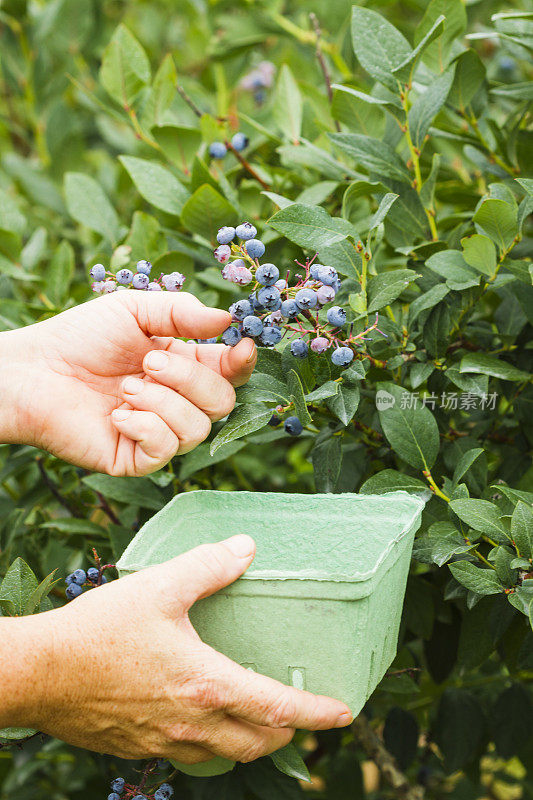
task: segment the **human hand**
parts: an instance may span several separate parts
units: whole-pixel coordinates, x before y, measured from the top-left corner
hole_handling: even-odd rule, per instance
[[[350,710],[341,702],[295,689],[243,668],[201,642],[188,619],[188,610],[196,600],[210,595],[237,579],[249,566],[256,550],[252,538],[241,534],[218,544],[201,546],[173,560],[87,592],[63,608],[37,616],[42,622],[37,647],[48,653],[47,668],[48,682],[33,701],[33,713],[16,721],[28,725],[77,746],[126,758],[163,757],[191,764],[209,760],[215,755],[246,762],[271,753],[289,743],[296,727],[315,730],[346,726],[351,720]]]
[[[142,292],[131,290],[105,295],[27,328],[0,334],[0,352],[5,368],[0,378],[0,441],[32,444],[85,468],[115,475],[144,475],[160,468],[176,454],[190,451],[210,434],[211,422],[225,417],[235,405],[234,387],[246,383],[255,365],[256,349],[251,339],[243,339],[236,347],[180,341],[171,337],[209,338],[222,332],[232,320],[228,312],[206,307],[190,294]]]

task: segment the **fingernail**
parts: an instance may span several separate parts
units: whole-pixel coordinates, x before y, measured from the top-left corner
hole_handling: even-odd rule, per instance
[[[254,552],[254,541],[250,536],[242,534],[230,538],[225,541],[224,544],[233,554],[241,558],[249,557]]]
[[[136,394],[142,391],[144,387],[144,383],[141,379],[133,377],[129,377],[124,380],[123,385],[123,391],[128,394]]]
[[[145,359],[145,363],[148,368],[152,370],[162,370],[166,368],[169,360],[169,356],[167,352],[159,350],[149,352]]]
[[[122,409],[116,409],[112,412],[114,420],[119,422],[124,421],[130,417],[132,413],[132,410]]]
[[[348,712],[344,712],[338,717],[336,722],[335,727],[344,727],[348,725],[352,722],[353,718],[352,714]]]
[[[246,360],[246,363],[250,363],[254,361],[256,357],[256,348],[254,343],[252,341],[251,349],[250,353]]]

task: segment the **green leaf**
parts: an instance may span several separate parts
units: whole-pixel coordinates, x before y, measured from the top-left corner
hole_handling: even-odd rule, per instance
[[[347,426],[357,411],[360,399],[360,389],[358,383],[349,383],[343,382],[340,386],[339,393],[327,400],[326,404],[330,411],[346,426]]]
[[[99,78],[102,84],[110,96],[124,107],[130,106],[133,102],[141,89],[150,82],[151,74],[149,60],[142,46],[129,30],[121,23],[115,31],[112,38],[104,52]]]
[[[409,126],[414,146],[422,150],[425,138],[434,119],[445,103],[451,88],[454,77],[454,68],[452,67],[442,74],[435,80],[431,82],[424,92],[415,101],[409,113]]]
[[[97,232],[113,244],[119,237],[119,221],[116,213],[100,185],[91,177],[82,173],[68,172],[65,176],[64,188],[67,207],[69,213],[76,221]]]
[[[189,230],[213,241],[215,240],[217,230],[223,225],[234,225],[238,219],[237,211],[221,194],[208,184],[203,184],[194,193],[184,205],[181,216],[182,224]]]
[[[179,461],[180,469],[179,473],[180,481],[186,481],[197,472],[203,469],[210,467],[223,461],[234,455],[245,447],[245,442],[237,441],[233,441],[220,447],[213,456],[210,452],[210,443],[206,442],[203,443],[190,452],[181,457]]]
[[[445,17],[441,14],[433,23],[429,29],[420,40],[416,46],[404,61],[398,66],[393,69],[394,76],[403,83],[409,84],[419,61],[426,48],[440,36],[444,29]]]
[[[418,469],[431,469],[438,455],[440,443],[438,427],[434,417],[429,408],[419,404],[412,408],[410,403],[405,401],[405,395],[409,400],[410,394],[399,386],[391,383],[378,383],[378,390],[376,400],[381,426],[386,437],[394,451],[409,464]]]
[[[163,496],[153,482],[147,478],[139,477],[114,477],[101,474],[94,474],[82,478],[83,483],[95,491],[112,500],[138,507],[159,510],[164,504]]]
[[[302,780],[310,782],[311,778],[308,770],[304,762],[294,744],[290,743],[284,747],[274,752],[270,756],[278,770],[298,780]]]
[[[441,568],[445,564],[455,555],[467,552],[472,549],[472,543],[468,544],[453,524],[443,521],[432,524],[427,534],[416,539],[413,548],[413,558],[423,563],[430,564],[434,563]]]
[[[294,143],[298,143],[300,138],[303,116],[303,103],[301,94],[295,79],[288,65],[283,64],[280,70],[276,86],[275,97],[273,107],[273,112],[274,118],[280,130]]]
[[[455,107],[465,111],[474,96],[480,88],[484,81],[486,72],[483,63],[474,49],[468,49],[460,54],[455,61],[455,72],[454,81],[448,97],[449,102]]]
[[[457,581],[471,591],[481,595],[490,595],[503,592],[504,588],[498,578],[495,570],[481,568],[468,561],[459,561],[448,565],[450,570]]]
[[[356,163],[383,178],[389,178],[399,182],[411,184],[411,176],[404,162],[395,150],[387,143],[362,134],[348,133],[335,133],[328,135],[332,142],[344,152],[354,159]]]
[[[466,263],[461,252],[457,250],[442,250],[430,256],[426,261],[426,266],[438,274],[446,280],[446,285],[453,290],[461,290],[479,285],[480,277],[476,271]]]
[[[5,728],[0,730],[0,740],[4,739],[10,741],[22,740],[37,733],[34,729],[22,728]]]
[[[119,158],[139,192],[149,203],[171,215],[179,216],[182,212],[183,208],[189,197],[189,193],[174,175],[168,170],[156,162],[131,156],[124,155]]]
[[[502,254],[508,250],[518,232],[517,215],[516,209],[510,204],[502,200],[498,199],[489,198],[482,203],[474,214],[473,219],[479,229],[490,237],[498,247]]]
[[[340,386],[339,382],[332,380],[330,380],[305,395],[305,399],[308,404],[312,404],[319,403],[323,400],[336,396],[338,394]]]
[[[269,225],[297,245],[313,250],[317,250],[339,242],[350,236],[355,236],[355,232],[351,224],[344,219],[331,217],[325,210],[319,207],[312,207],[299,204],[294,204],[275,213],[269,220]]]
[[[533,508],[520,500],[519,500],[513,512],[511,520],[511,538],[515,543],[521,555],[530,558],[533,556]]]
[[[190,167],[199,148],[201,143],[201,133],[196,129],[173,124],[167,124],[152,128],[152,135],[161,148],[165,156],[176,166],[185,173],[190,173]]]
[[[392,71],[403,63],[409,58],[412,48],[402,34],[390,23],[375,11],[354,5],[352,12],[351,31],[353,48],[358,61],[369,75],[395,92],[399,92],[400,84]]]
[[[368,285],[368,313],[376,311],[393,302],[403,291],[410,283],[421,276],[412,270],[406,269],[398,269],[390,272],[382,273],[371,279]]]
[[[55,252],[50,262],[46,275],[46,292],[50,300],[58,307],[65,302],[69,295],[71,281],[74,275],[75,263],[74,251],[69,242],[63,240]]]
[[[442,301],[449,292],[449,287],[445,284],[436,284],[418,297],[410,304],[409,313],[409,323],[411,327],[422,312],[432,308]]]
[[[453,476],[453,483],[458,484],[473,464],[485,451],[481,448],[473,448],[462,454],[456,465]]]
[[[294,404],[295,412],[304,427],[310,423],[312,419],[307,409],[307,404],[305,398],[305,393],[298,373],[293,369],[288,371],[287,380],[287,385],[291,402]]]
[[[495,247],[492,241],[488,237],[478,234],[474,234],[460,240],[463,250],[463,255],[465,262],[484,274],[490,276],[494,274],[497,263],[497,257]]]
[[[0,188],[0,229],[14,233],[22,236],[26,228],[27,222],[23,214],[19,210],[15,198]]]
[[[418,479],[392,469],[383,469],[366,480],[359,489],[359,494],[383,494],[395,491],[405,491],[418,494],[422,493],[429,494],[429,489],[427,485]]]
[[[177,75],[174,62],[172,55],[169,52],[164,58],[159,67],[154,78],[150,93],[143,110],[142,118],[143,124],[149,127],[162,124],[164,119],[165,112],[169,109],[176,95]]]
[[[460,373],[478,373],[498,378],[509,381],[524,381],[530,379],[530,374],[519,369],[513,365],[489,354],[472,352],[462,357],[460,364]]]
[[[285,405],[289,403],[289,392],[286,383],[277,379],[270,375],[255,371],[251,377],[247,384],[237,390],[237,398],[238,402],[254,402],[261,401]]]
[[[210,453],[213,455],[224,445],[232,441],[240,438],[248,434],[259,430],[264,427],[271,417],[272,413],[271,409],[259,404],[245,404],[238,407],[231,412],[226,423],[215,437],[211,443]]]
[[[88,537],[107,537],[107,532],[105,528],[90,520],[71,517],[59,518],[51,519],[39,525],[39,528],[58,531],[59,533],[63,533],[75,535],[84,535]]]
[[[423,61],[436,73],[442,72],[448,63],[449,54],[455,39],[463,34],[466,28],[467,18],[465,7],[462,0],[430,0],[425,9],[424,16],[415,31],[414,44],[418,45],[428,33],[440,15],[445,15],[444,30],[437,40],[430,43],[426,48],[423,54]]]
[[[58,582],[54,577],[57,570],[55,568],[35,589],[29,597],[25,605],[23,613],[25,615],[31,615],[38,609],[42,602],[48,595],[54,584]]]
[[[527,193],[527,194],[533,198],[533,179],[521,178],[517,178],[516,180],[523,188]]]
[[[533,705],[529,691],[525,686],[515,683],[500,694],[495,703],[491,718],[495,746],[498,754],[501,758],[507,760],[521,752],[527,746],[532,734],[530,721],[533,710]]]
[[[509,541],[510,537],[507,529],[501,519],[500,511],[497,506],[486,500],[467,498],[450,501],[449,508],[464,522],[475,530],[504,541]]]
[[[322,493],[330,493],[334,492],[340,472],[342,458],[341,447],[341,436],[333,436],[323,441],[316,443],[311,453],[314,472],[315,486],[316,491]]]
[[[383,733],[384,744],[386,748],[395,758],[401,770],[406,770],[415,758],[417,752],[419,735],[419,727],[415,716],[411,713],[399,707],[396,706],[390,709],[386,717]]]
[[[369,231],[374,231],[383,222],[389,211],[393,203],[398,199],[398,195],[393,193],[387,193],[382,199],[378,208],[370,222]]]
[[[19,616],[23,615],[28,602],[34,592],[38,586],[38,582],[32,570],[24,560],[19,557],[10,566],[0,586],[0,607],[4,613],[10,616]]]

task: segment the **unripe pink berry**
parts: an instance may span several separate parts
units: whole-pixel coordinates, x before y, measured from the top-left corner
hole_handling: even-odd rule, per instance
[[[335,297],[336,293],[333,287],[324,285],[317,290],[317,297],[318,301],[322,306],[332,301]]]
[[[113,292],[117,289],[117,285],[115,281],[109,279],[103,282],[102,292],[105,293],[109,293]]]
[[[227,245],[221,245],[214,250],[214,256],[219,263],[225,264],[229,260],[231,253],[231,248]]]
[[[324,337],[319,336],[312,340],[310,346],[313,351],[317,353],[321,353],[326,351],[330,345],[329,341]]]

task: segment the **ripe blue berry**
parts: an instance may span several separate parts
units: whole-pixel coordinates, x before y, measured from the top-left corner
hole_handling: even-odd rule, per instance
[[[209,344],[216,343],[217,341],[217,337],[210,337],[212,338],[204,339],[197,339],[197,342],[203,344]]]
[[[336,292],[333,286],[322,285],[318,288],[317,293],[317,297],[319,305],[324,305],[330,302],[335,298]]]
[[[118,793],[114,792],[113,792],[109,794],[107,800],[120,800],[120,796]]]
[[[231,143],[234,149],[238,151],[241,151],[246,148],[249,142],[248,138],[241,132],[237,132],[232,138]]]
[[[209,147],[209,153],[212,158],[217,159],[222,159],[225,157],[227,150],[226,145],[222,142],[213,142]]]
[[[242,336],[240,331],[235,327],[228,327],[222,334],[221,338],[224,344],[232,347],[236,345],[241,340]]]
[[[333,267],[320,265],[317,273],[319,281],[326,285],[334,285],[338,277],[337,271]]]
[[[324,265],[322,265],[318,263],[315,263],[310,266],[310,277],[314,280],[318,280],[318,270]]]
[[[308,353],[308,344],[304,339],[298,338],[292,341],[290,348],[291,353],[294,357],[301,358],[305,358]]]
[[[263,323],[266,325],[280,325],[284,323],[284,319],[279,310],[276,310],[269,314],[264,318]]]
[[[334,350],[331,355],[331,359],[334,364],[338,366],[345,366],[353,360],[354,356],[354,352],[348,347],[341,347]]]
[[[327,318],[329,323],[337,327],[342,327],[346,322],[347,317],[345,309],[339,306],[334,306],[327,310]]]
[[[312,340],[311,345],[310,345],[313,352],[320,353],[324,352],[328,349],[329,345],[329,341],[324,337],[318,336]]]
[[[144,795],[139,794],[134,797],[133,800],[147,800],[146,796]]]
[[[296,317],[300,313],[300,309],[294,299],[287,299],[282,302],[280,310],[283,317],[288,318]]]
[[[237,319],[242,321],[246,317],[253,313],[253,307],[251,302],[247,299],[242,299],[233,304],[230,310]]]
[[[316,292],[311,289],[307,288],[303,288],[296,293],[295,299],[296,303],[301,310],[306,310],[315,307],[317,303],[317,296]]]
[[[274,285],[269,287],[265,287],[259,290],[257,294],[257,299],[259,303],[267,309],[271,310],[275,310],[281,306],[281,298],[279,290]]]
[[[259,301],[257,297],[257,293],[253,292],[249,297],[249,298],[253,305],[255,313],[256,312],[262,312],[266,309],[265,308]]]
[[[282,278],[278,280],[277,280],[274,285],[281,291],[285,290],[288,286],[287,280],[283,278]]]
[[[133,287],[136,289],[142,290],[146,289],[150,281],[148,277],[145,273],[137,273],[133,276],[132,283]]]
[[[303,426],[301,422],[297,416],[291,416],[286,419],[284,423],[284,428],[287,433],[293,436],[299,436],[303,430]]]
[[[270,419],[267,424],[270,426],[275,427],[280,424],[281,420],[277,415],[273,415]]]
[[[105,267],[102,264],[98,263],[91,268],[90,272],[90,276],[96,281],[102,281],[105,279],[106,273]]]
[[[256,236],[257,230],[255,226],[248,222],[245,222],[236,227],[236,234],[239,239],[245,241],[252,239]]]
[[[214,251],[214,256],[219,263],[225,264],[229,259],[231,255],[231,249],[229,245],[223,244],[225,245],[219,245]]]
[[[263,344],[268,347],[272,347],[280,341],[283,335],[281,328],[274,326],[265,326],[258,340]]]
[[[87,571],[87,579],[92,583],[96,583],[98,579],[99,575],[99,570],[93,567],[90,567]]]
[[[261,319],[253,315],[249,315],[244,318],[243,323],[243,333],[247,336],[255,337],[260,335],[263,329],[263,323]]]
[[[162,291],[162,288],[160,284],[154,281],[153,281],[148,284],[147,289],[149,291]]]
[[[130,284],[133,278],[133,272],[127,268],[119,270],[116,274],[116,279],[119,284],[124,285]]]
[[[235,238],[236,232],[235,228],[231,226],[223,226],[218,230],[217,237],[217,242],[223,245],[227,245]]]
[[[174,789],[169,784],[165,783],[160,786],[156,792],[154,796],[156,800],[169,800],[173,797],[174,793]]]
[[[86,572],[82,569],[76,569],[69,577],[69,583],[74,583],[82,587],[85,583],[87,578]]]
[[[137,262],[136,267],[138,273],[142,273],[147,275],[151,275],[150,274],[152,267],[152,263],[147,260],[142,259]]]
[[[70,583],[67,587],[65,591],[66,597],[70,600],[74,599],[80,595],[83,591],[82,587],[75,583]]]
[[[254,238],[246,241],[245,247],[246,251],[251,258],[255,259],[260,258],[264,255],[265,251],[265,246],[262,241]]]
[[[262,286],[270,286],[275,284],[279,277],[279,269],[273,264],[269,263],[265,263],[256,270],[255,278]],[[247,249],[250,243],[251,242],[247,242]],[[276,284],[276,288],[281,289]]]
[[[183,274],[176,271],[162,276],[162,281],[167,291],[175,292],[180,290],[183,285],[185,281],[185,277]]]

